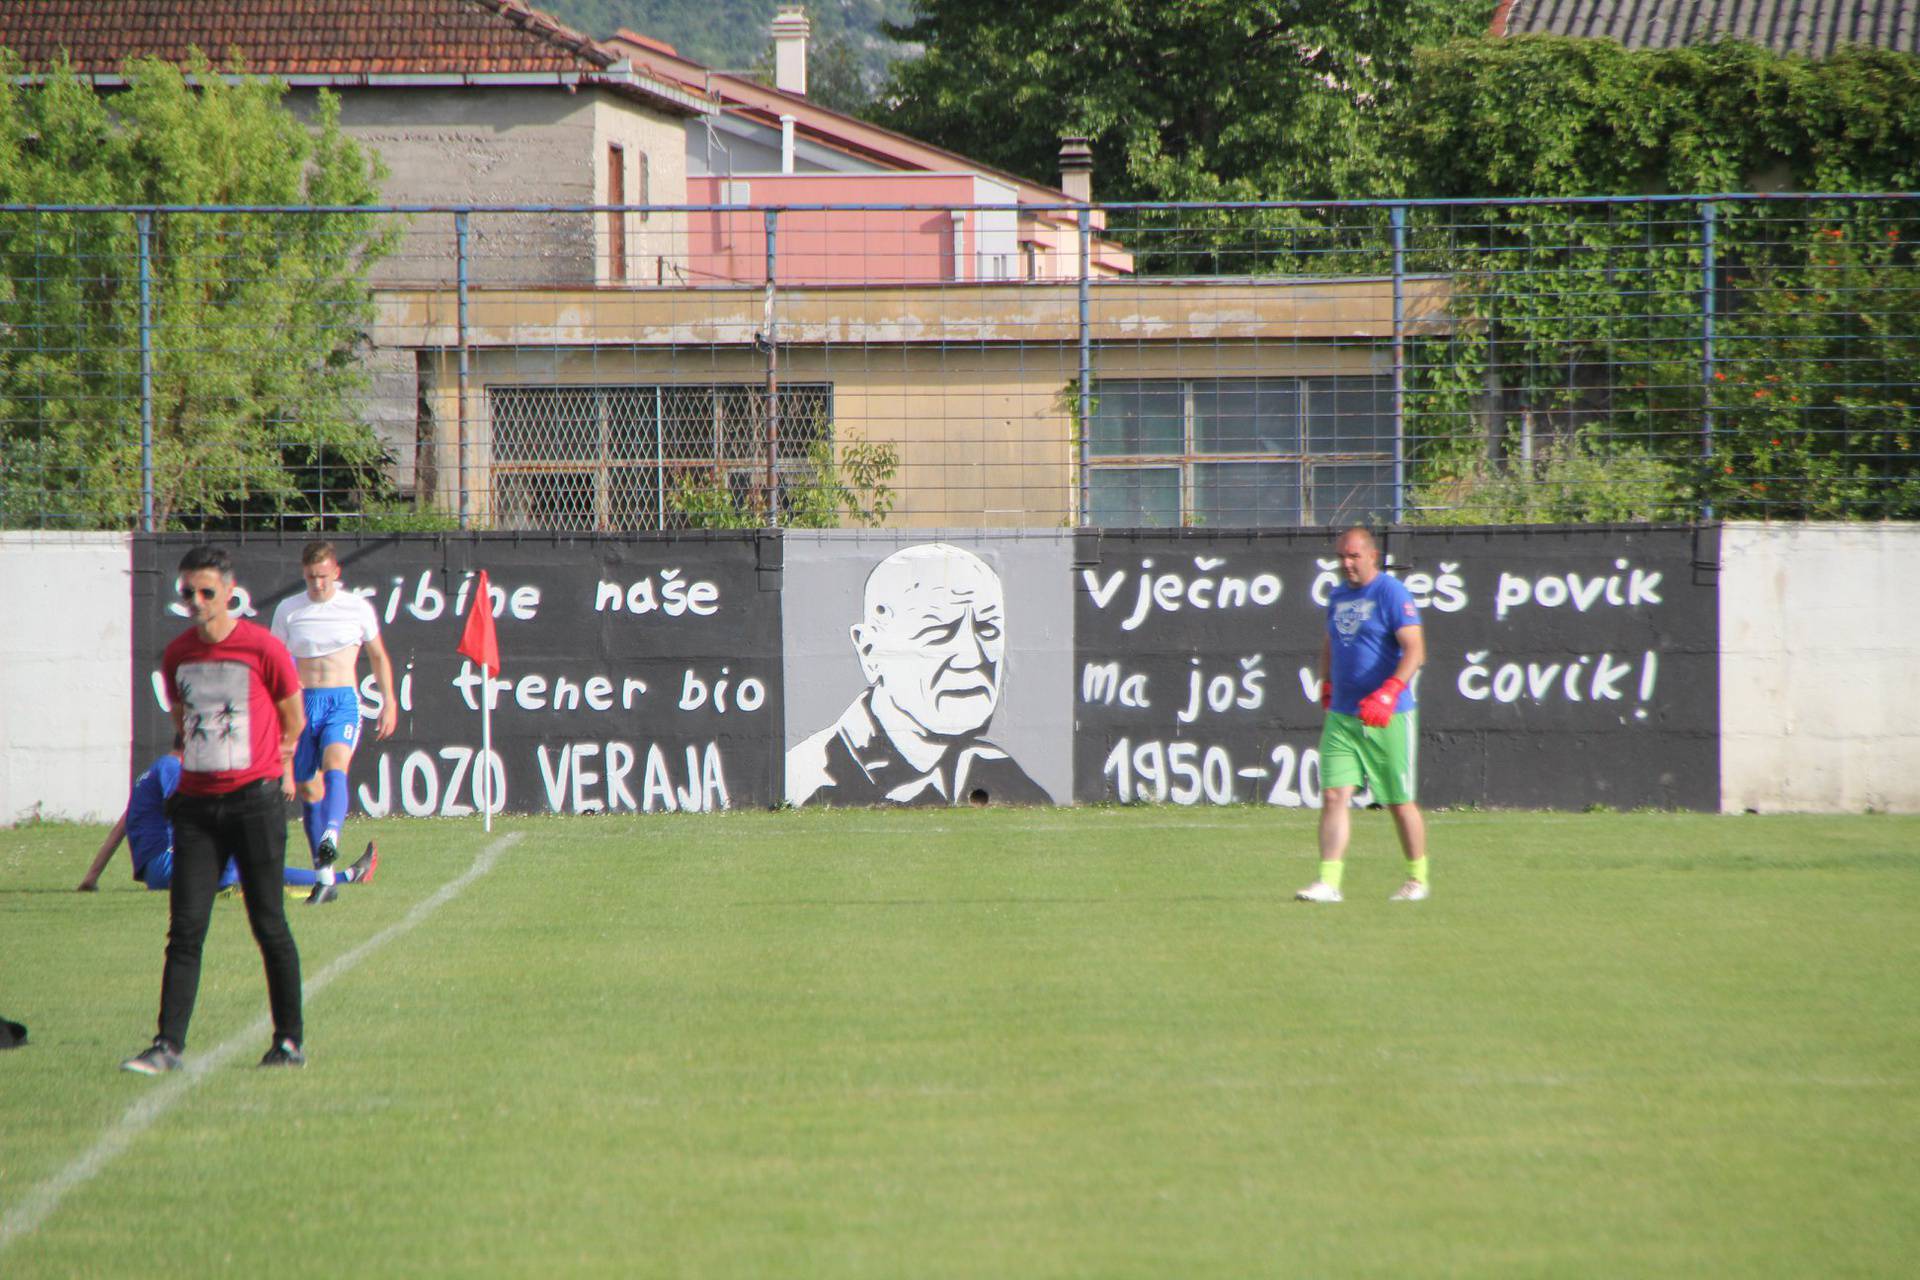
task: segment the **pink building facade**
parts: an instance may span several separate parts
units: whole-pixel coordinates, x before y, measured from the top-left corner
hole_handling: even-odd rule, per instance
[[[1089,206],[1089,261],[1081,263],[1079,221],[1090,196],[1043,185],[821,107],[807,99],[803,89],[772,88],[689,61],[659,42],[624,30],[606,43],[629,57],[635,69],[709,99],[718,109],[688,131],[685,202],[718,209],[687,214],[686,282],[696,285],[764,283],[767,273],[767,209],[776,209],[777,282],[814,285],[914,285],[944,282],[1051,281],[1131,275],[1133,256],[1105,235],[1106,214]]]
[[[828,285],[1057,280],[1076,277],[1080,269],[1075,209],[1036,211],[1020,208],[1016,188],[975,173],[812,173],[749,173],[733,177],[688,177],[689,204],[739,207],[688,214],[688,272],[693,283],[762,283],[767,273],[767,207],[775,207],[776,281],[787,284]],[[1108,241],[1096,241],[1089,269],[1096,276],[1116,275],[1131,268],[1130,258]]]

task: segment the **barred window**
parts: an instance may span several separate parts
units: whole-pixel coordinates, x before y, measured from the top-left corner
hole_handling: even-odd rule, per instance
[[[489,386],[494,528],[515,530],[628,531],[684,528],[689,521],[675,509],[674,492],[682,479],[722,482],[743,510],[764,510],[770,476],[775,510],[787,510],[787,484],[808,472],[812,448],[831,439],[832,384],[788,384],[780,387],[770,416],[765,386],[743,383],[585,386]]]
[[[1090,519],[1095,526],[1191,526],[1224,527],[1339,524],[1391,517],[1395,445],[1391,379],[1368,377],[1123,380],[1100,380],[1094,387],[1095,404],[1088,443]]]

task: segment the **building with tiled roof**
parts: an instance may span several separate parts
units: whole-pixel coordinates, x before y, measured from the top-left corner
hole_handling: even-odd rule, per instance
[[[1780,52],[1821,58],[1846,45],[1861,45],[1920,54],[1920,0],[1501,0],[1492,22],[1493,36],[1537,34],[1610,39],[1630,48],[1666,48],[1702,44],[1721,38],[1743,39]]]
[[[786,8],[775,21],[778,88],[702,68],[641,35],[592,40],[513,0],[0,0],[0,42],[22,55],[30,78],[63,56],[105,93],[116,91],[130,56],[241,58],[246,74],[283,78],[295,110],[309,110],[323,88],[339,95],[342,128],[386,161],[385,200],[410,206],[399,250],[374,268],[376,314],[362,359],[373,378],[365,412],[390,455],[395,486],[486,528],[522,530],[626,530],[675,528],[678,482],[702,475],[766,503],[813,469],[816,445],[870,441],[897,450],[892,526],[1060,527],[1083,511],[1125,513],[1150,500],[1176,523],[1203,476],[1282,474],[1277,500],[1346,509],[1327,494],[1380,494],[1391,474],[1391,365],[1395,324],[1443,325],[1443,286],[1427,279],[1398,295],[1389,279],[1132,279],[1132,255],[1104,233],[1083,139],[1063,147],[1061,187],[1047,187],[818,107],[805,97],[804,15]],[[1262,397],[1277,439],[1311,440],[1341,417],[1339,466],[1316,473],[1306,456],[1221,460],[1185,425],[1178,454],[1089,459],[1076,398],[1096,354],[1114,406],[1174,387],[1184,403],[1282,385],[1289,393]]]
[[[223,69],[237,58],[246,75],[273,76],[290,86],[286,102],[295,113],[310,114],[322,89],[338,95],[342,131],[384,162],[383,202],[417,206],[676,204],[685,202],[685,123],[715,110],[709,98],[637,68],[621,53],[516,0],[0,0],[0,47],[13,51],[30,81],[62,58],[104,93],[122,87],[126,60],[149,55],[184,65],[198,52]],[[477,287],[601,288],[684,276],[686,235],[678,214],[586,213],[476,214],[465,238],[465,276]],[[395,480],[403,488],[434,484],[434,434],[456,431],[452,424],[422,424],[417,403],[425,385],[416,352],[391,348],[377,332],[365,360],[374,381],[367,412],[395,462]],[[371,271],[375,287],[450,293],[456,281],[459,229],[450,213],[407,215],[397,249]]]
[[[678,87],[636,73],[614,51],[518,0],[10,0],[0,8],[0,42],[35,70],[65,56],[81,74],[109,82],[129,56],[152,56],[184,64],[196,48],[217,64],[238,52],[250,72],[280,77],[295,85],[402,85],[430,76],[451,83],[595,84],[618,88],[670,110],[699,110],[699,100]]]
[[[104,92],[122,85],[126,60],[147,55],[186,64],[197,50],[219,68],[237,59],[247,75],[273,76],[289,85],[288,105],[304,114],[322,88],[339,95],[343,132],[380,155],[389,171],[381,193],[387,203],[437,205],[683,202],[685,121],[715,109],[705,96],[636,68],[623,54],[516,0],[8,0],[0,5],[0,45],[18,55],[29,79],[62,59]],[[478,226],[470,247],[470,272],[495,282],[604,283],[662,276],[672,265],[676,237],[666,225],[631,217],[618,233],[590,218],[531,215]],[[399,251],[377,268],[377,283],[450,281],[452,277],[452,233],[442,220],[414,220]]]

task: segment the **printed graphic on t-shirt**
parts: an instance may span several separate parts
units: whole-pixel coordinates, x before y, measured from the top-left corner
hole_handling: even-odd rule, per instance
[[[175,679],[183,702],[184,766],[188,771],[213,773],[249,768],[251,763],[249,666],[232,662],[199,662],[180,665]]]
[[[1335,606],[1333,621],[1336,630],[1343,640],[1350,640],[1358,634],[1367,621],[1373,614],[1375,606],[1373,601],[1368,599],[1339,601]]]

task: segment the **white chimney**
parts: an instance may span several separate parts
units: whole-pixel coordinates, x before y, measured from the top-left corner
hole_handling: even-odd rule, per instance
[[[1072,202],[1089,203],[1091,199],[1091,184],[1093,157],[1088,138],[1079,136],[1062,136],[1059,154],[1061,189]]]
[[[781,91],[803,96],[807,93],[807,55],[810,26],[804,6],[790,5],[780,7],[772,23],[772,34],[775,51],[775,85]]]

